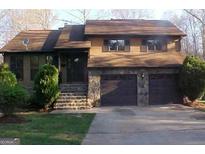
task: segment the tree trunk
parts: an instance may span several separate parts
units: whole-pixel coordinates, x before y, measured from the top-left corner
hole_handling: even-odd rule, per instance
[[[202,36],[202,40],[203,54],[203,58],[205,58],[205,25],[203,25]]]

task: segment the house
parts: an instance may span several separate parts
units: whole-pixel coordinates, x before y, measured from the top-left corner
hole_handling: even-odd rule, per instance
[[[167,20],[143,20],[139,19],[127,20],[112,19],[110,20],[87,20],[85,25],[67,25],[57,30],[36,30],[22,31],[0,50],[4,57],[4,62],[9,64],[10,68],[16,75],[20,83],[29,89],[32,88],[33,80],[40,65],[47,63],[53,63],[59,70],[61,94],[56,104],[56,108],[86,108],[94,106],[110,106],[127,105],[142,106],[159,104],[176,103],[181,99],[177,86],[177,75],[185,57],[181,52],[181,38],[187,35]]]

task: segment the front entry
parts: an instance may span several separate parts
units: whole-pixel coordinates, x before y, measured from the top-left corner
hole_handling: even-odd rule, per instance
[[[67,57],[67,82],[83,82],[85,81],[85,77],[86,61],[86,57],[81,55],[82,56],[76,55],[72,55],[74,56]]]
[[[61,81],[64,83],[79,83],[86,82],[87,80],[87,53],[78,53],[74,54],[69,54],[63,55],[61,56],[62,64],[61,63],[62,76],[63,80]]]

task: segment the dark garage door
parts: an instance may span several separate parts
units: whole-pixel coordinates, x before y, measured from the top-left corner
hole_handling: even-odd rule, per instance
[[[181,98],[177,87],[177,76],[175,75],[158,74],[156,75],[150,75],[149,78],[149,104],[152,105],[156,105],[172,103],[179,103]]]
[[[132,75],[107,75],[105,76],[101,76],[101,106],[125,106],[132,105],[136,106],[137,104],[137,91],[136,87],[137,85],[136,80],[136,76]]]

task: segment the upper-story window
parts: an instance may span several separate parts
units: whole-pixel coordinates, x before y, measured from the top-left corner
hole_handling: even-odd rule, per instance
[[[167,49],[167,45],[166,41],[164,41],[160,39],[144,39],[143,41],[142,39],[141,50],[142,52],[151,51],[151,52],[154,51],[166,51]]]
[[[112,52],[125,51],[129,51],[129,46],[130,48],[129,41],[130,40],[116,39],[110,39],[108,40],[104,40],[104,46],[103,51],[112,51],[110,52],[114,51]]]
[[[19,80],[23,80],[23,56],[11,56],[10,61],[10,67],[11,71],[15,74],[17,79]]]

